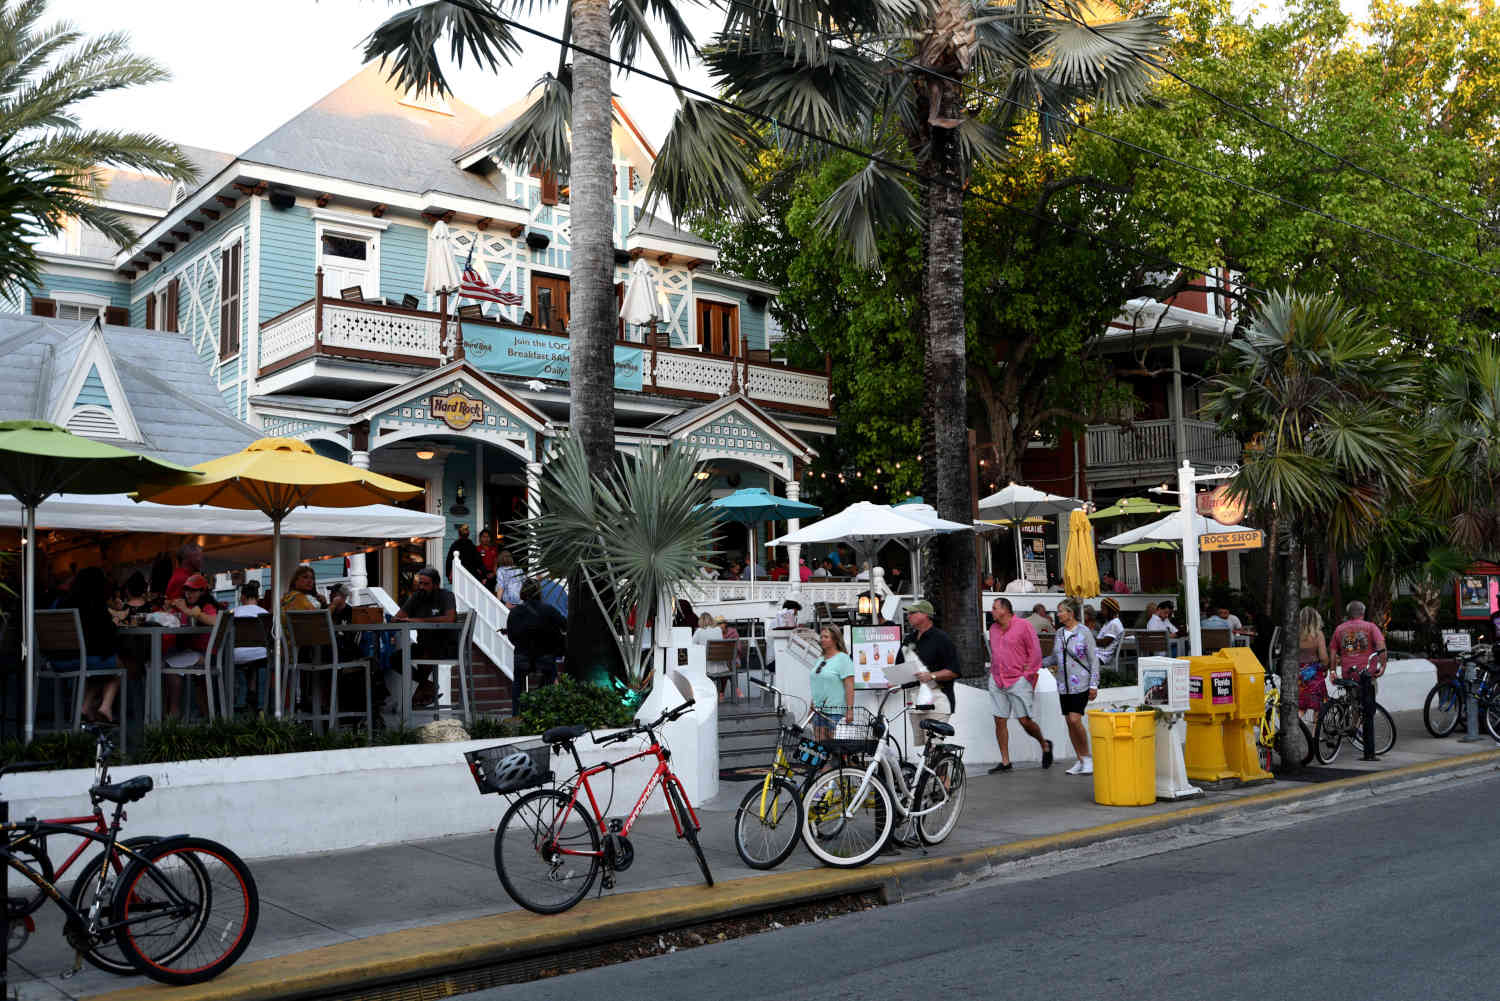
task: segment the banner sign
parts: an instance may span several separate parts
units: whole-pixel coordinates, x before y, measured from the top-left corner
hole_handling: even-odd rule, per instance
[[[466,359],[476,367],[487,372],[523,378],[569,382],[571,373],[569,338],[537,332],[464,323],[463,336]],[[640,346],[614,345],[615,389],[641,391],[643,386],[644,351]]]

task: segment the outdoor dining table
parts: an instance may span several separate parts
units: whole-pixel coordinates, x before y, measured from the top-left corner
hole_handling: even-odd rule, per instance
[[[119,636],[139,636],[148,637],[150,641],[150,656],[147,664],[146,697],[144,704],[145,723],[149,725],[162,722],[162,681],[164,637],[207,635],[213,630],[210,626],[186,626],[168,627],[147,624],[145,625],[120,627],[116,631]]]
[[[384,633],[393,633],[400,651],[399,663],[402,682],[398,704],[401,728],[407,728],[411,714],[411,649],[413,632],[450,630],[458,634],[462,628],[462,623],[457,621],[452,623],[434,622],[406,622],[389,621],[377,623],[351,623],[335,625],[335,633],[356,634],[365,632]],[[453,663],[459,663],[456,656]]]

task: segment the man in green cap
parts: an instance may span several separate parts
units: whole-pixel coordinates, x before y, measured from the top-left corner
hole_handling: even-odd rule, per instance
[[[923,683],[936,682],[947,697],[950,711],[956,711],[954,682],[961,674],[958,652],[949,635],[933,625],[934,606],[928,601],[923,599],[910,603],[905,611],[916,637],[908,640],[925,669],[915,674],[915,680]]]

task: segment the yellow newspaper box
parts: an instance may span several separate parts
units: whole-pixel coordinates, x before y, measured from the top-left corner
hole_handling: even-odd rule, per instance
[[[1156,802],[1156,727],[1154,710],[1115,712],[1092,709],[1087,712],[1094,765],[1094,799],[1101,805],[1125,806],[1148,805]]]
[[[1268,780],[1271,776],[1261,768],[1255,741],[1255,733],[1264,710],[1264,670],[1248,648],[1239,647],[1221,650],[1211,655],[1189,657],[1189,708],[1186,718],[1188,726],[1185,748],[1185,762],[1188,776],[1191,781],[1216,782],[1230,781],[1249,782]]]

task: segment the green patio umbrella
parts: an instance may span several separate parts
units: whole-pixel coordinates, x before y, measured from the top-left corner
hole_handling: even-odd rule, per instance
[[[754,562],[758,555],[755,527],[758,522],[815,517],[822,514],[822,509],[818,506],[774,495],[765,488],[744,488],[710,502],[709,506],[727,520],[747,524],[750,532],[750,584],[753,595],[754,581]],[[789,582],[798,568],[789,568]]]
[[[1169,541],[1149,541],[1133,543],[1118,548],[1122,552],[1169,551],[1176,551],[1180,549],[1179,544]]]
[[[176,478],[182,482],[199,476],[193,470],[70,433],[54,424],[35,420],[0,421],[0,490],[12,494],[24,508],[24,525],[22,653],[25,679],[24,740],[28,744],[34,737],[35,666],[32,654],[34,644],[36,507],[52,494],[116,494],[131,491],[144,482]]]
[[[1174,512],[1179,509],[1174,505],[1162,504],[1144,497],[1125,497],[1111,506],[1094,512],[1089,517],[1094,521],[1134,515],[1159,515]]]

